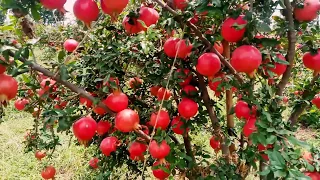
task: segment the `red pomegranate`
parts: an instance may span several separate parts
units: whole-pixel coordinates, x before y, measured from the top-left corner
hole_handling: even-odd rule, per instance
[[[296,7],[294,10],[294,15],[296,20],[301,21],[311,21],[317,18],[318,14],[317,14],[320,9],[320,1],[318,0],[304,0],[304,4],[303,8]]]
[[[188,20],[189,22],[193,24],[197,24],[199,22],[199,18],[197,14],[196,13],[193,17]]]
[[[115,112],[119,112],[127,108],[129,103],[129,100],[126,94],[123,93],[118,91],[115,91],[109,95],[106,100],[106,104],[108,107],[110,109]]]
[[[115,137],[105,137],[107,138],[103,139],[100,145],[100,149],[105,156],[110,156],[111,153],[115,151],[116,151],[117,147],[118,147],[119,143],[118,139]]]
[[[243,45],[239,47],[232,53],[231,64],[238,72],[243,72],[249,74],[255,71],[260,65],[262,61],[262,56],[259,50],[256,48],[250,45]]]
[[[223,46],[221,42],[215,42],[213,48],[214,48],[221,54],[223,54],[224,50]]]
[[[5,63],[6,65],[5,60],[1,55],[0,57],[0,61],[4,61],[2,62],[0,62],[0,74],[2,74],[6,71],[6,67]]]
[[[95,106],[93,109],[93,112],[101,116],[105,115],[107,112],[105,109],[99,106]],[[107,99],[106,99],[101,102],[104,103],[107,107]]]
[[[127,0],[101,0],[101,5],[102,11],[106,14],[110,15],[113,20],[115,20],[119,14],[123,11],[128,4],[129,1]]]
[[[208,80],[208,84],[210,89],[214,91],[216,96],[219,97],[224,90],[224,89],[222,86],[219,90],[219,86],[225,77],[225,75],[223,74],[218,74],[213,78],[209,77]]]
[[[85,98],[80,96],[80,101],[79,99],[80,103],[80,104],[84,105],[88,108],[91,108],[92,104],[94,103],[88,99]],[[92,95],[91,92],[90,94]]]
[[[143,82],[143,80],[138,77],[133,77],[135,78],[130,78],[129,83],[130,88],[135,89],[139,88],[142,84]]]
[[[38,150],[35,152],[35,156],[39,161],[46,156],[46,152]]]
[[[185,126],[185,124],[181,119],[181,117],[177,116],[178,117],[174,117],[171,123],[172,131],[177,134],[183,135],[189,131],[189,128],[186,129],[184,126]]]
[[[309,164],[313,164],[314,159],[312,153],[311,153],[308,151],[304,151],[302,155],[302,158],[308,162]]]
[[[97,129],[97,124],[95,120],[90,117],[85,117],[76,121],[73,125],[73,131],[74,135],[78,138],[79,141],[88,141],[92,139],[95,134],[95,133]]]
[[[308,172],[304,173],[305,175],[310,177],[311,179],[312,180],[319,180],[320,178],[320,173],[318,172]]]
[[[158,112],[152,113],[150,120],[150,125],[156,128],[161,128],[162,130],[166,130],[166,129],[170,123],[170,118],[168,112],[164,110],[161,110],[159,114]]]
[[[210,139],[210,145],[214,150],[218,150],[222,147],[220,147],[220,142],[218,138],[214,136],[213,135]]]
[[[319,110],[320,108],[320,93],[316,95],[315,96],[312,101],[312,105],[313,103]]]
[[[317,72],[319,72],[320,70],[320,49],[319,49],[316,54],[315,54],[308,52],[304,54],[303,58],[303,62],[306,68],[307,67],[309,69],[313,70]]]
[[[288,97],[284,96],[283,98],[283,102],[286,103],[288,103],[289,99]]]
[[[181,116],[187,119],[188,119],[195,116],[197,114],[198,110],[198,104],[194,101],[191,99],[187,98],[183,98],[179,104],[178,107],[178,111]]]
[[[234,111],[235,109],[235,113],[237,117],[237,118],[242,119],[248,119],[250,116],[250,111],[251,111],[248,105],[245,101],[238,101],[236,105]]]
[[[99,9],[95,1],[93,0],[77,0],[74,5],[73,8],[74,16],[75,14],[76,18],[84,22],[86,26],[90,27],[91,26],[91,22],[97,20],[99,15]]]
[[[171,96],[171,92],[163,87],[162,87],[158,90],[157,97],[159,101],[165,100],[168,100]]]
[[[71,52],[75,51],[79,44],[76,40],[72,39],[69,39],[64,42],[64,47],[66,51]]]
[[[176,43],[176,47],[175,48],[177,52],[175,53],[177,53],[177,57],[180,58],[184,59],[191,54],[191,49],[192,51],[193,46],[189,40],[182,39],[180,40]]]
[[[245,21],[243,15],[240,15],[238,18],[234,19],[231,17],[227,18],[223,23],[221,29],[221,34],[224,39],[229,42],[236,42],[240,41],[243,37],[246,30],[246,28],[244,27],[247,23],[246,19]],[[234,27],[235,23],[236,24],[242,27]]]
[[[164,45],[164,51],[167,56],[171,58],[175,58],[176,54],[177,50],[176,52],[176,47],[177,43],[181,40],[176,38],[170,37],[172,38],[167,39]]]
[[[0,103],[5,103],[16,97],[18,90],[18,82],[12,77],[8,75],[4,74],[0,74]]]
[[[93,158],[89,161],[89,166],[94,169],[97,169],[98,167],[99,159],[95,157]]]
[[[159,13],[153,8],[142,6],[139,12],[138,25],[141,30],[146,31],[149,26],[157,24],[157,23],[159,19]],[[140,24],[139,20],[145,23],[144,24],[144,26],[141,22]]]
[[[145,153],[147,149],[147,145],[143,143],[136,141],[135,141],[130,145],[128,150],[131,156],[138,156],[138,157],[143,155],[144,151]]]
[[[199,57],[196,67],[197,70],[201,75],[206,76],[208,77],[213,76],[218,72],[220,71],[221,67],[221,63],[219,57],[214,53],[205,53]]]
[[[139,121],[140,123],[139,115],[134,111],[130,109],[125,109],[117,113],[115,120],[115,126],[119,131],[124,132],[130,132],[132,131],[140,128]]]
[[[165,157],[169,155],[170,151],[170,147],[164,139],[159,145],[154,139],[150,144],[149,147],[149,151],[152,157],[156,159],[164,159]]]
[[[246,123],[243,128],[243,134],[247,137],[249,137],[253,132],[257,131],[257,129],[255,125],[256,121],[256,117],[251,116]]]
[[[138,23],[137,18],[125,16],[123,20],[122,24],[125,30],[128,34],[136,34],[142,31],[139,26]]]
[[[44,79],[40,84],[41,88],[45,91],[49,91],[51,89],[53,92],[56,91],[56,81],[49,78],[48,79]]]
[[[152,171],[154,176],[159,179],[162,180],[166,179],[170,174],[164,171],[163,169],[164,169],[168,171],[170,171],[170,164],[166,162],[165,164],[164,162],[164,164],[159,161],[157,161],[153,164]]]
[[[188,85],[191,81],[193,77],[191,71],[188,69],[183,69],[183,72],[181,72],[181,69],[177,69],[176,71],[178,80],[179,79],[182,79],[183,81],[178,83],[180,84],[178,85],[183,86]]]
[[[160,86],[153,86],[150,88],[150,92],[152,96],[157,96],[158,92],[158,90],[162,87]]]
[[[65,7],[63,7],[67,0],[40,0],[40,3],[46,8],[52,10],[56,9],[62,12],[63,13],[65,13],[66,12],[64,8]]]
[[[271,71],[279,76],[280,76],[286,71],[287,65],[278,63],[275,63],[274,65],[275,67],[268,69]],[[286,59],[283,55],[279,54],[277,54],[277,58],[282,59],[280,60],[286,61]]]
[[[110,130],[111,126],[111,124],[107,121],[99,121],[97,124],[97,131],[96,129],[97,134],[101,136],[108,132]]]
[[[188,5],[188,0],[173,0],[173,4],[176,9],[179,9],[183,11]]]
[[[182,92],[183,92],[188,95],[191,96],[189,95],[194,95],[198,93],[198,91],[194,86],[190,85],[187,85],[182,88]]]
[[[113,85],[119,86],[120,83],[117,77],[110,77],[108,81],[106,82],[105,82],[104,86],[111,87]]]
[[[16,109],[20,111],[24,110],[26,105],[29,104],[29,100],[25,99],[19,99],[15,101],[14,105]]]
[[[47,166],[46,168],[42,170],[41,174],[42,178],[47,179],[54,179],[54,177],[56,173],[56,169],[52,166]]]

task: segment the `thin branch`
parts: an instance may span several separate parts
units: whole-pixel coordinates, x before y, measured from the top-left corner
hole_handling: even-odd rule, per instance
[[[276,94],[280,96],[282,95],[285,87],[289,80],[291,75],[291,71],[294,65],[295,52],[296,34],[294,28],[294,22],[292,8],[291,4],[289,0],[284,0],[284,3],[286,7],[286,18],[288,22],[288,34],[287,32],[289,47],[288,45],[287,57],[286,57],[290,65],[288,65],[286,70],[282,77],[282,78],[277,87],[277,91]]]
[[[196,160],[194,155],[192,151],[192,147],[191,143],[190,138],[187,132],[185,133],[187,134],[183,136],[184,142],[185,147],[187,155],[192,158],[193,163],[197,164],[196,163]]]

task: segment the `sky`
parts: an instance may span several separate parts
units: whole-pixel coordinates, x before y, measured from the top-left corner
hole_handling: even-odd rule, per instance
[[[65,21],[73,21],[75,18],[73,14],[73,6],[76,0],[67,0],[66,5],[65,3],[64,8],[69,12],[65,14],[67,15],[65,15],[67,20]]]

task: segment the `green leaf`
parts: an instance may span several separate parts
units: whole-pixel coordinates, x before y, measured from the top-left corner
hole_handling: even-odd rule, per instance
[[[61,50],[58,55],[58,59],[60,63],[63,62],[64,58],[65,58],[66,54],[64,50]]]
[[[273,135],[272,135],[268,137],[266,141],[266,144],[273,144],[277,141],[277,137]]]
[[[270,160],[274,163],[271,163],[279,166],[285,168],[285,161],[281,154],[276,150],[275,150],[270,154],[269,153]]]
[[[310,151],[311,147],[312,148],[308,143],[301,141],[297,139],[293,136],[289,136],[288,139],[288,141],[294,145],[304,147],[302,148],[306,148],[305,149]]]
[[[269,25],[264,22],[259,22],[257,25],[257,30],[260,32],[264,32],[268,33],[272,31]]]
[[[31,9],[31,13],[33,17],[36,21],[40,20],[41,16],[40,18],[40,13],[39,12],[35,6],[32,6]]]
[[[269,122],[273,122],[272,121],[270,113],[263,110],[262,112],[263,116],[264,114],[265,116]]]
[[[268,166],[267,167],[267,168],[260,172],[257,173],[263,176],[265,176],[269,174],[270,172],[270,170]]]
[[[274,172],[274,176],[277,177],[284,177],[288,174],[284,171],[278,170]]]

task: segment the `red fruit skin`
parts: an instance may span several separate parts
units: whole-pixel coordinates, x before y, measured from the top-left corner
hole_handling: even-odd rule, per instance
[[[167,56],[171,58],[175,58],[176,54],[177,50],[176,52],[176,47],[177,43],[181,40],[180,39],[174,38],[170,38],[168,39],[167,39],[164,45],[164,51]]]
[[[92,139],[95,134],[95,133],[97,129],[97,124],[95,120],[90,117],[85,117],[78,120],[74,123],[72,129],[73,127],[73,132],[76,137],[77,137],[79,141],[88,141]]]
[[[143,153],[146,152],[147,148],[147,145],[146,144],[135,141],[130,145],[130,146],[128,150],[130,154],[130,156],[143,156]]]
[[[313,160],[314,160],[312,155],[313,154],[307,151],[305,151],[302,156],[302,158],[306,160],[309,164],[313,164]]]
[[[104,86],[111,87],[110,83],[114,82],[118,87],[120,83],[118,79],[119,78],[114,77],[110,77],[109,80],[110,81],[107,81],[104,85]]]
[[[95,1],[93,0],[77,0],[74,5],[73,8],[74,16],[75,14],[76,18],[82,21],[88,26],[90,27],[91,22],[97,20],[99,15],[99,9]]]
[[[84,98],[85,97],[80,97],[80,104],[85,105],[86,105],[87,108],[91,108],[93,103],[93,102],[88,99]]]
[[[140,121],[139,116],[136,112],[130,109],[125,109],[121,111],[116,115],[115,122],[115,126],[119,131],[124,132],[130,132],[138,128],[139,124]]]
[[[274,65],[275,67],[268,69],[279,76],[281,76],[286,71],[287,67],[287,65],[278,63],[275,63]],[[277,54],[277,57],[282,60],[286,61],[286,59],[283,55],[279,54]]]
[[[247,103],[243,101],[238,101],[235,107],[235,113],[237,117],[237,118],[242,119],[242,118],[247,119],[250,117],[250,111],[251,111]]]
[[[159,145],[154,139],[150,144],[149,149],[149,151],[152,157],[156,159],[163,159],[167,156],[169,155],[170,151],[170,147],[164,139]]]
[[[252,133],[256,131],[257,129],[255,125],[256,121],[256,118],[254,117],[250,117],[246,123],[243,128],[243,134],[247,137],[249,137]]]
[[[320,180],[320,173],[318,172],[307,172],[303,174],[305,174],[305,175],[310,177],[311,179],[312,180]]]
[[[94,169],[97,169],[98,167],[99,159],[95,157],[93,158],[89,161],[89,166]]]
[[[107,121],[99,121],[97,124],[97,131],[96,129],[97,134],[101,136],[108,132],[110,130],[111,126],[111,124]]]
[[[136,18],[131,18],[127,16],[125,16],[123,20],[122,24],[125,30],[128,34],[136,34],[142,31],[142,28],[141,30],[138,24],[138,22]]]
[[[116,0],[118,1],[112,0],[101,0],[101,5],[102,11],[106,14],[110,15],[113,18],[111,19],[116,19],[119,14],[123,11],[128,4],[129,0]]]
[[[97,114],[102,116],[106,114],[107,112],[105,109],[99,106],[97,106],[93,108],[93,111]],[[106,99],[101,102],[104,103],[107,107],[107,99]]]
[[[177,58],[181,58],[184,59],[190,55],[191,53],[191,49],[192,51],[193,46],[189,40],[182,39],[178,41],[175,48],[177,52],[176,51],[177,55]]]
[[[191,99],[187,98],[183,98],[179,104],[178,107],[178,111],[181,116],[187,119],[188,119],[195,116],[197,114],[198,110],[198,104],[194,101]]]
[[[218,150],[221,149],[220,141],[215,137],[214,136],[210,138],[210,145],[214,150]]]
[[[6,70],[6,66],[0,63],[0,74],[3,74]],[[5,60],[1,55],[0,57],[0,61],[6,62],[5,61]]]
[[[35,156],[39,161],[46,156],[46,153],[38,150],[35,152]]]
[[[158,92],[158,90],[162,87],[158,86],[153,86],[150,88],[150,92],[152,96],[157,96]]]
[[[29,100],[25,99],[20,99],[16,100],[14,105],[16,109],[20,111],[24,110],[26,105],[29,104]]]
[[[49,78],[48,79],[44,79],[40,84],[41,88],[45,91],[49,91],[51,89],[53,92],[56,91],[56,87],[57,89],[56,85],[55,87],[56,81]]]
[[[320,71],[320,49],[319,51],[318,49],[317,54],[312,54],[309,52],[305,53],[303,57],[303,62],[306,68],[313,70],[317,72]]]
[[[289,101],[289,98],[285,96],[283,98],[283,102],[286,103]]]
[[[106,104],[108,107],[110,109],[115,112],[119,112],[127,108],[129,103],[129,99],[128,99],[127,95],[121,92],[114,92],[109,95],[106,100]]]
[[[179,9],[183,11],[188,5],[188,0],[173,0],[174,7],[177,9]]]
[[[111,153],[115,151],[116,151],[119,141],[118,140],[116,137],[108,137],[106,138],[102,141],[100,145],[100,149],[105,156],[110,156]]]
[[[137,77],[133,78],[130,78],[129,83],[130,88],[134,89],[138,88],[142,85],[143,81],[143,80]]]
[[[42,178],[47,179],[53,179],[56,173],[56,171],[54,167],[52,166],[48,166],[43,170],[42,170],[41,174]]]
[[[40,0],[40,3],[46,8],[51,10],[58,9],[62,9],[67,0]]]
[[[162,130],[166,130],[168,126],[170,123],[170,119],[169,115],[167,111],[161,110],[158,116],[158,113],[159,112],[153,113],[152,113],[149,124],[154,127],[157,128],[161,128]],[[158,117],[158,120],[157,118]]]
[[[64,42],[64,47],[66,51],[71,52],[75,51],[79,44],[76,40],[72,39],[69,39]]]
[[[140,15],[138,19],[138,20],[143,21],[146,27],[144,27],[144,25],[138,21],[138,25],[141,30],[146,31],[148,27],[150,27],[152,25],[157,24],[157,23],[159,19],[159,14],[154,8],[144,7],[144,6],[140,8],[139,15]]]
[[[191,19],[190,17],[189,22],[193,24],[197,24],[199,20],[198,14],[197,16],[196,13]]]
[[[223,86],[219,91],[218,88],[222,81],[225,77],[225,75],[223,74],[218,74],[220,75],[216,75],[214,79],[210,78],[207,79],[209,79],[209,83],[208,84],[210,89],[214,91],[216,96],[218,97],[220,96],[222,91],[224,91],[224,90]]]
[[[162,99],[167,100],[171,97],[171,93],[168,89],[167,91],[164,87],[162,87],[158,90],[157,97],[159,101],[162,101]]]
[[[182,90],[183,92],[190,96],[191,95],[199,93],[198,92],[198,90],[193,86],[191,85],[187,85],[183,87]]]
[[[12,77],[8,75],[4,74],[0,74],[0,105],[3,102],[7,102],[16,97],[18,90],[18,82]]]
[[[206,76],[208,77],[213,76],[218,72],[220,71],[221,67],[221,63],[219,57],[214,53],[205,53],[199,57],[196,67],[197,70],[201,75]]]
[[[181,79],[185,80],[183,82],[179,82],[179,85],[182,86],[188,85],[191,81],[193,77],[190,70],[188,69],[183,69],[183,73],[182,74],[184,75],[180,76],[182,75],[178,75],[179,80],[180,79]],[[181,69],[177,69],[177,71],[175,71],[179,74],[181,74]]]
[[[173,132],[180,135],[185,135],[183,134],[188,133],[189,129],[189,128],[186,129],[182,126],[184,126],[184,123],[178,115],[177,117],[173,118],[172,122],[171,123],[171,127]]]
[[[223,54],[224,50],[223,46],[221,42],[215,42],[213,47],[221,54]]]
[[[162,170],[159,166],[163,166],[161,167],[168,169],[169,171],[170,166],[171,165],[167,163],[164,165],[161,164],[160,161],[156,161],[153,165],[152,171],[154,176],[157,178],[162,180],[165,179],[171,175]]]
[[[234,24],[241,25],[247,24],[247,21],[245,20],[243,15],[240,15],[238,18],[234,19],[230,17],[225,20],[222,25],[221,30],[221,34],[224,39],[229,42],[236,42],[240,41],[243,37],[246,30],[246,28],[245,27],[239,30],[235,29],[237,28],[232,26],[236,25]]]
[[[318,12],[320,8],[320,4],[319,0],[305,0],[304,3],[304,7],[302,8],[296,7],[294,10],[294,15],[296,20],[301,21],[307,21],[305,22],[311,21],[317,18],[318,14],[316,13]]]
[[[320,94],[316,94],[318,95],[315,95],[314,99],[312,100],[312,104],[314,104],[319,110],[320,108]]]
[[[232,53],[232,56],[230,64],[239,72],[243,72],[249,74],[251,73],[258,68],[261,64],[262,60],[262,56],[259,50],[256,48],[250,45],[243,45],[239,47]]]

